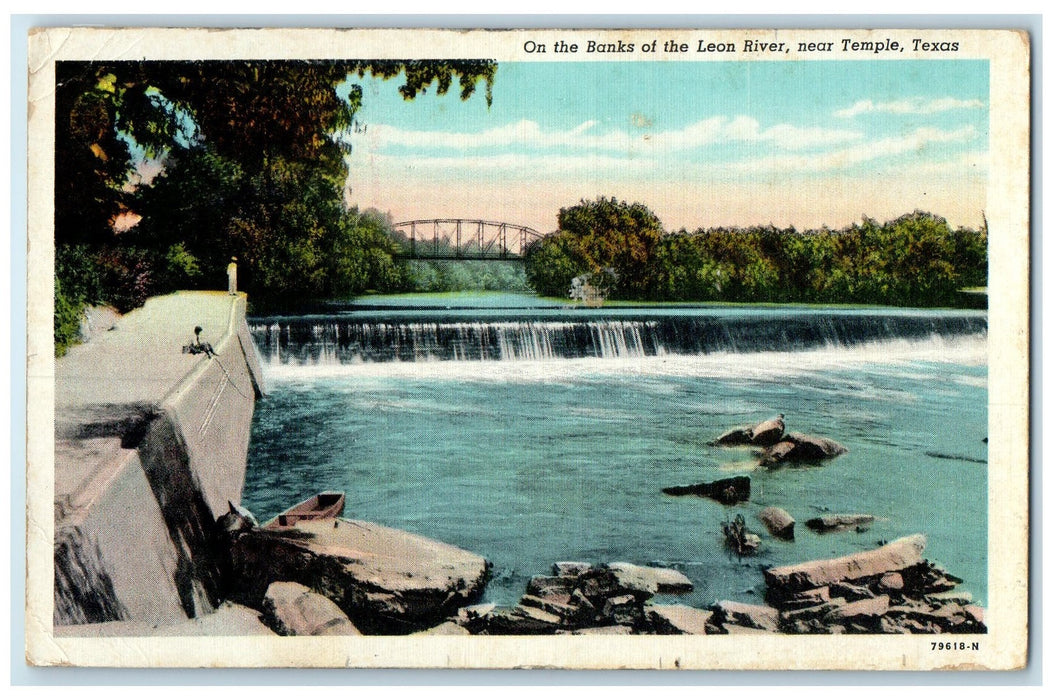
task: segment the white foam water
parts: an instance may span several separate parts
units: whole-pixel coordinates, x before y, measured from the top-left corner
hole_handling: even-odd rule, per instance
[[[702,355],[681,355],[671,354],[652,356],[616,354],[603,357],[577,358],[547,357],[543,359],[485,360],[432,362],[406,362],[402,361],[341,363],[331,352],[301,364],[294,359],[264,362],[266,378],[273,382],[335,379],[342,377],[366,380],[373,378],[408,378],[490,382],[539,382],[558,381],[561,376],[579,379],[588,376],[620,375],[661,376],[666,375],[742,379],[765,379],[790,378],[814,372],[858,369],[867,365],[908,376],[914,363],[935,363],[976,367],[987,364],[987,333],[962,336],[933,336],[924,340],[880,340],[847,347],[833,344],[804,351],[718,352]],[[961,381],[980,381],[974,378]]]

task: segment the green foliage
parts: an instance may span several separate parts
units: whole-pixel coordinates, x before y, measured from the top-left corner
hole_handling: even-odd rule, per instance
[[[531,245],[526,252],[525,259],[527,280],[536,292],[543,296],[564,297],[568,296],[572,279],[583,273],[581,257],[577,250],[577,242],[574,236],[565,232],[558,232],[545,237]]]
[[[400,291],[405,287],[408,273],[404,265],[395,259],[397,250],[391,236],[391,223],[387,217],[372,209],[361,213],[354,209],[340,215],[323,246],[327,260],[325,280],[326,284],[320,291],[323,296],[334,298],[344,298],[370,291],[387,292]]]
[[[652,259],[662,238],[661,221],[642,204],[621,202],[614,198],[601,197],[593,201],[582,200],[578,205],[560,210],[558,218],[559,231],[534,244],[526,253],[526,277],[539,294],[550,296],[567,296],[573,277],[589,275],[591,284],[605,290],[612,297],[625,299],[642,298],[653,285],[654,264]]]
[[[103,283],[95,260],[88,245],[83,244],[76,245],[61,245],[56,248],[54,289],[55,293],[54,318],[55,356],[63,356],[69,347],[79,342],[81,321],[86,305],[101,303],[103,296]]]
[[[69,348],[79,341],[81,320],[84,312],[85,304],[82,300],[69,296],[64,292],[60,278],[56,276],[55,280],[54,321],[55,356],[60,357],[66,354]]]
[[[603,199],[561,211],[559,232],[537,242],[527,254],[527,279],[541,295],[567,296],[571,278],[581,274],[614,271],[616,295],[626,299],[666,301],[849,303],[907,306],[952,306],[962,302],[957,291],[965,287],[986,285],[987,231],[952,230],[943,218],[917,211],[881,225],[870,218],[839,231],[822,230],[802,232],[765,227],[742,229],[721,228],[654,236],[660,225],[643,207]]]
[[[516,263],[489,261],[476,261],[416,260],[408,263],[408,283],[405,291],[424,292],[492,291],[531,292],[523,267]]]
[[[572,261],[578,265],[578,273],[590,274],[594,285],[606,290],[614,298],[639,298],[650,285],[653,269],[651,258],[662,237],[663,232],[661,222],[647,207],[638,203],[629,204],[613,198],[602,197],[592,201],[582,200],[578,205],[560,210],[558,218],[559,231],[569,237],[566,248]]]

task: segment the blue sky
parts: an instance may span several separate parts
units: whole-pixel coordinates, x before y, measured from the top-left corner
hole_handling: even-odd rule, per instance
[[[648,204],[670,229],[720,225],[843,226],[866,215],[882,220],[920,208],[945,216],[954,225],[979,226],[985,204],[987,176],[988,68],[986,61],[806,61],[666,62],[500,63],[489,110],[481,93],[462,103],[453,90],[443,98],[430,93],[406,102],[396,93],[397,81],[364,80],[363,131],[349,135],[354,148],[350,160],[350,203],[390,211],[396,220],[448,217],[496,219],[552,231],[559,208],[602,195]]]

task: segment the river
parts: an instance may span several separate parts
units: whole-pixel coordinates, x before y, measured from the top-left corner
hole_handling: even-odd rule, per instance
[[[486,600],[514,604],[531,576],[548,572],[555,560],[654,563],[681,569],[695,583],[695,592],[674,600],[703,607],[723,598],[755,603],[763,599],[763,567],[845,554],[918,531],[929,536],[926,556],[963,580],[961,587],[982,604],[987,598],[987,330],[986,312],[823,307],[645,306],[593,309],[573,308],[515,294],[372,297],[312,315],[252,318],[249,323],[263,363],[270,394],[256,404],[243,503],[263,519],[324,488],[347,491],[346,517],[374,521],[438,539],[484,555],[495,564]],[[849,453],[820,465],[759,469],[750,450],[710,447],[706,443],[728,428],[757,422],[783,412],[788,430],[832,437],[849,448]],[[751,502],[730,508],[702,498],[663,496],[662,487],[706,481],[746,473],[754,481]],[[764,541],[756,557],[738,558],[722,547],[721,522],[740,513]],[[870,513],[878,519],[867,531],[817,535],[803,526],[806,519],[829,513]],[[789,543],[769,537],[755,515],[768,504],[786,508],[797,520],[797,538]]]

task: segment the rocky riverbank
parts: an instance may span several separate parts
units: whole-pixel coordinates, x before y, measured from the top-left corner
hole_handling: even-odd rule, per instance
[[[955,590],[960,580],[921,557],[927,541],[923,535],[912,535],[874,549],[838,558],[764,569],[765,605],[722,600],[704,609],[664,601],[693,589],[693,584],[680,570],[627,563],[556,562],[549,573],[531,578],[519,602],[511,607],[477,603],[492,568],[485,558],[443,543],[371,523],[334,518],[303,522],[284,528],[261,528],[234,512],[220,523],[220,541],[231,551],[228,578],[231,601],[256,611],[267,628],[280,635],[423,634],[427,635],[690,634],[986,633],[983,608],[973,605],[968,594]]]

